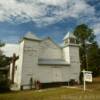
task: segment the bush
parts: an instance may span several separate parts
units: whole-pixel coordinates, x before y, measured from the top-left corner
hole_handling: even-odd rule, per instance
[[[76,79],[72,79],[68,82],[70,83],[68,84],[72,86],[77,84],[78,83],[74,80]]]
[[[8,80],[3,80],[1,81],[0,82],[0,92],[6,92],[10,91],[10,81]]]
[[[84,73],[80,72],[80,78],[79,76],[80,84],[83,84],[83,74]]]

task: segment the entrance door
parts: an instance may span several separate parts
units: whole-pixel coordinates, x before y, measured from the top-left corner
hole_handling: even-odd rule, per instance
[[[59,68],[53,68],[53,76],[54,82],[61,82],[62,80],[62,76],[61,69]]]

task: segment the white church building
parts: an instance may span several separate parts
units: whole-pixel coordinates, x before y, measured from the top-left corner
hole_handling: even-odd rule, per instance
[[[10,67],[10,80],[12,80],[14,85],[12,86],[14,87],[18,90],[22,89],[21,88],[25,89],[29,89],[36,86],[34,82],[42,83],[40,84],[47,83],[68,82],[72,79],[73,79],[77,82],[79,82],[80,69],[79,50],[79,46],[76,42],[76,39],[74,35],[70,33],[69,33],[64,37],[63,42],[64,45],[62,46],[57,45],[50,37],[43,39],[38,38],[35,34],[28,32],[18,44],[12,46],[14,47],[10,48],[10,53],[14,53],[15,53],[14,56],[15,59],[18,55],[17,60],[13,60]],[[5,47],[6,49],[6,46]],[[12,49],[12,52],[11,51]]]

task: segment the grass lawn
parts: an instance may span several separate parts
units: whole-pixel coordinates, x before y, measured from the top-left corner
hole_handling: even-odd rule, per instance
[[[87,86],[87,90],[84,92],[82,88],[82,86],[80,86],[77,88],[70,88],[64,87],[54,88],[48,89],[28,91],[23,91],[15,92],[0,94],[0,100],[100,100],[100,78],[95,78],[93,83],[90,84],[90,82]]]

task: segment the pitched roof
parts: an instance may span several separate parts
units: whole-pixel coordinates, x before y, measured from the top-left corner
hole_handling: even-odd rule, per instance
[[[25,39],[38,40],[40,41],[41,39],[34,34],[30,32],[28,32],[24,37]]]
[[[61,48],[61,46],[54,41],[49,35],[48,37],[47,37],[41,40],[44,41],[49,39],[53,44],[54,44],[58,47]]]
[[[68,66],[70,64],[63,59],[39,59],[38,62],[39,65],[59,65]]]
[[[65,36],[63,40],[67,39],[68,38],[75,38],[76,40],[76,38],[73,34],[73,33],[68,32]]]

